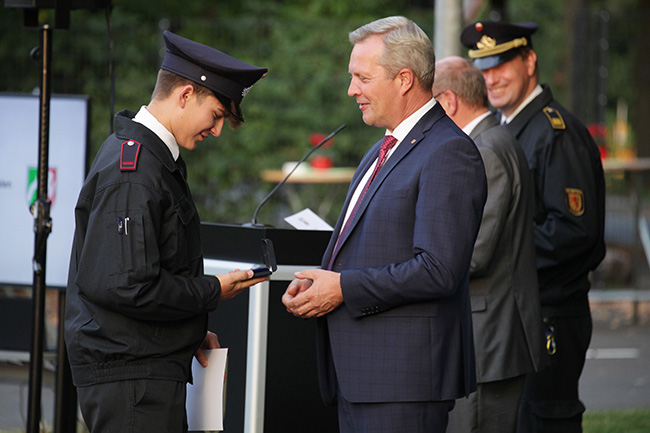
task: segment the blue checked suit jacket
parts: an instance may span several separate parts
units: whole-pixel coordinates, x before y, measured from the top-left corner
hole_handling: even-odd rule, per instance
[[[318,319],[318,360],[321,389],[325,403],[335,403],[338,384],[344,397],[353,402],[437,401],[455,399],[475,391],[476,383],[468,278],[471,255],[481,220],[487,189],[482,159],[475,145],[436,104],[414,127],[377,174],[352,221],[331,269],[340,273],[344,303],[324,317]],[[344,207],[322,261],[322,267],[327,266],[353,192],[363,175],[379,154],[380,140],[365,154],[353,178]]]

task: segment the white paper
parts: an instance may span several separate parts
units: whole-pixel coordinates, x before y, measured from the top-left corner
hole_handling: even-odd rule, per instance
[[[286,217],[285,221],[298,230],[310,230],[333,231],[333,227],[332,227],[310,209],[307,208],[293,215]]]
[[[208,366],[203,368],[194,357],[192,365],[193,384],[187,384],[187,394],[186,407],[189,431],[223,431],[223,415],[225,395],[225,373],[227,358],[227,348],[203,350],[208,358]]]

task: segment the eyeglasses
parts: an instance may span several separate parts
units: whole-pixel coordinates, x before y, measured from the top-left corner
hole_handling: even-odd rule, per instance
[[[444,90],[434,95],[433,96],[434,99],[437,99],[438,97],[439,96],[447,91],[448,90]]]

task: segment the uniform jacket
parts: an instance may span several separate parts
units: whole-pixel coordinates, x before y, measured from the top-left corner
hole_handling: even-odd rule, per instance
[[[207,331],[207,312],[216,308],[220,295],[220,287],[217,277],[203,276],[203,262],[199,235],[200,221],[187,184],[176,165],[168,148],[155,134],[145,127],[131,120],[135,113],[123,111],[116,115],[116,132],[108,138],[99,151],[79,196],[75,211],[76,226],[71,256],[66,306],[65,337],[75,385],[80,386],[117,380],[147,378],[185,381],[189,379],[192,356],[200,345]],[[140,143],[135,170],[120,170],[123,142],[127,146],[131,140],[136,147]]]
[[[533,371],[539,370],[548,363],[546,350],[536,271],[532,221],[533,207],[533,187],[525,155],[512,134],[502,127],[494,116],[490,115],[479,123],[470,134],[482,156],[487,177],[488,195],[478,236],[475,245],[470,268],[470,290],[478,382],[483,383],[511,378]]]
[[[533,176],[535,192],[534,232],[542,309],[550,314],[580,314],[588,311],[587,293],[590,287],[588,273],[597,267],[605,255],[604,224],[605,182],[599,151],[586,127],[568,111],[554,100],[550,88],[543,85],[543,91],[506,126],[517,138],[525,153]]]
[[[337,379],[344,397],[351,402],[428,401],[451,400],[475,390],[475,371],[468,286],[469,265],[486,195],[485,175],[481,158],[475,145],[446,115],[437,103],[412,129],[377,174],[353,219],[333,264],[332,270],[339,272],[344,303],[318,321],[319,376],[324,400],[331,404],[336,400]],[[377,142],[364,156],[352,180],[345,204],[322,262],[324,267],[328,264],[351,197],[361,178],[377,157],[381,143]]]

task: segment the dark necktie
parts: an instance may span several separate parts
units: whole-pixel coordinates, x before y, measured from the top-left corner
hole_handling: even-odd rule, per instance
[[[347,232],[352,221],[370,185],[376,176],[379,170],[382,166],[389,151],[397,142],[396,138],[390,135],[386,135],[384,138],[380,149],[377,163],[368,181],[364,187],[357,200],[352,211],[340,233],[336,244],[330,259],[327,269],[331,270],[334,259],[340,249],[342,241]]]
[[[187,180],[187,170],[186,165],[180,153],[176,161],[176,164],[180,171],[183,177],[183,178]]]

